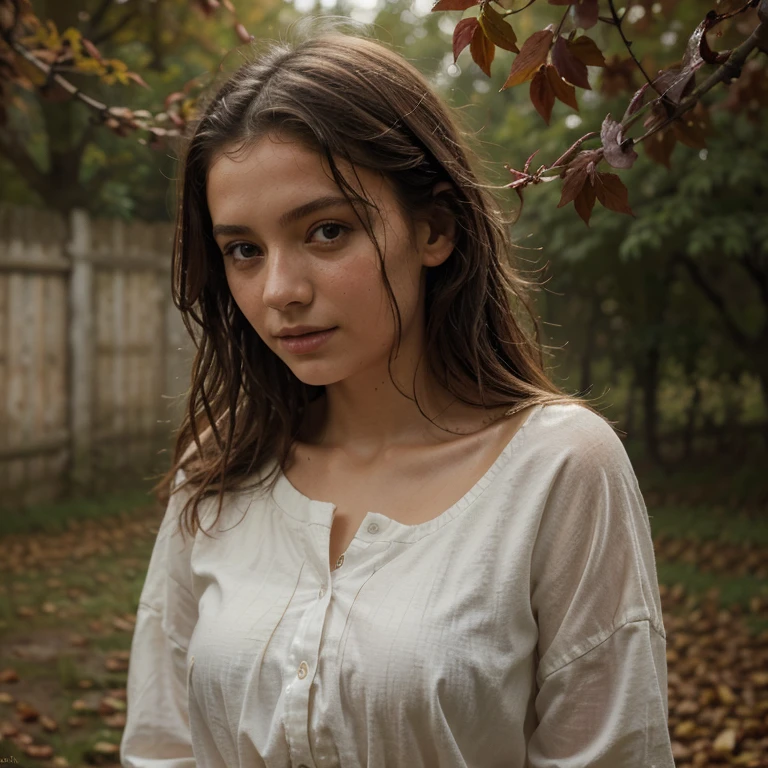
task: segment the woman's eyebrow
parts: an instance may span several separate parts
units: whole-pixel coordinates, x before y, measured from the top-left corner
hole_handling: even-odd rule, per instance
[[[345,197],[328,195],[318,198],[301,205],[283,214],[278,220],[279,226],[286,226],[322,209],[340,205],[349,206],[350,202]],[[218,224],[213,226],[212,233],[214,237],[221,235],[252,235],[253,232],[249,226],[241,225]]]

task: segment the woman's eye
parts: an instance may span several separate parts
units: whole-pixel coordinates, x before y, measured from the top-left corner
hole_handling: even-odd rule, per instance
[[[247,260],[254,256],[258,250],[256,246],[246,243],[233,243],[225,248],[224,255],[233,257],[237,260]]]
[[[348,230],[348,228],[336,223],[326,223],[316,228],[312,234],[313,239],[318,239],[318,242],[325,243],[329,243],[337,240],[345,234]]]

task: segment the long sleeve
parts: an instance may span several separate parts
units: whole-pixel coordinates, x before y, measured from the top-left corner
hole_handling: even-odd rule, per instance
[[[197,621],[197,603],[191,591],[190,557],[193,540],[187,533],[183,542],[177,530],[178,513],[187,497],[183,491],[172,494],[157,536],[140,598],[131,650],[127,688],[127,720],[121,743],[120,755],[122,768],[194,768],[195,764],[191,743],[187,702],[187,650],[190,637]],[[176,476],[176,486],[184,478],[181,472]]]
[[[538,768],[674,768],[668,729],[666,644],[648,515],[632,467],[621,442],[606,423],[596,417],[586,420],[573,439],[557,451],[559,466],[552,483],[532,555],[531,600],[539,629],[536,707],[538,723],[528,745],[528,766]]]

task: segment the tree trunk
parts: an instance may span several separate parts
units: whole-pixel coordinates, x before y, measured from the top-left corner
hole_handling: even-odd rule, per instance
[[[586,393],[592,386],[592,364],[594,353],[596,334],[600,312],[600,298],[596,294],[593,298],[590,313],[590,317],[586,331],[586,337],[581,356],[580,375],[580,392]]]
[[[694,384],[694,396],[688,410],[684,434],[683,455],[683,460],[687,460],[692,456],[693,437],[694,439],[696,418],[701,402],[701,389],[697,380]]]
[[[625,416],[625,429],[628,435],[634,434],[636,415],[636,409],[635,405],[636,395],[636,381],[634,378],[629,386],[627,404]]]
[[[646,449],[649,457],[656,463],[661,463],[661,456],[658,438],[658,391],[661,356],[660,344],[658,342],[649,349],[639,375],[639,380],[642,391],[643,412],[644,420],[643,430]]]

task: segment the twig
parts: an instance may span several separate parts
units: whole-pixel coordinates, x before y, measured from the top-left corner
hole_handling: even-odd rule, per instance
[[[703,95],[719,83],[738,77],[749,54],[756,48],[768,47],[768,24],[761,22],[749,37],[740,46],[735,49],[727,60],[687,97],[678,105],[665,121],[650,129],[640,137],[633,140],[634,145],[645,140],[658,131],[666,127],[696,105]]]
[[[513,9],[501,14],[504,17],[519,13],[534,4],[537,0],[529,0],[525,5],[518,9]]]
[[[546,170],[553,170],[557,167],[570,161],[572,155],[580,148],[582,144],[589,140],[600,136],[599,132],[590,132],[580,138],[556,160],[554,164]]]
[[[113,2],[113,0],[102,0],[100,5],[91,17],[89,21],[89,34],[86,36],[89,37],[96,31],[96,27],[99,25],[107,10]]]
[[[91,108],[97,111],[103,116],[109,113],[109,107],[84,93],[70,82],[60,75],[52,72],[52,68],[48,65],[41,61],[31,53],[21,44],[12,39],[9,43],[13,50],[55,82],[73,97],[78,99]]]
[[[632,42],[628,40],[622,28],[623,18],[619,19],[615,6],[614,0],[608,0],[608,2],[615,26],[616,26],[623,41],[630,55],[650,86],[658,93],[661,94],[646,72],[641,63],[632,50]]]
[[[559,35],[563,25],[570,11],[572,4],[565,7],[566,8],[564,13],[555,31],[554,35],[554,39],[557,39],[558,35]]]
[[[140,14],[137,10],[131,10],[124,14],[123,17],[110,27],[103,31],[98,35],[91,39],[91,41],[94,45],[98,45],[111,37],[120,30],[130,21]]]

